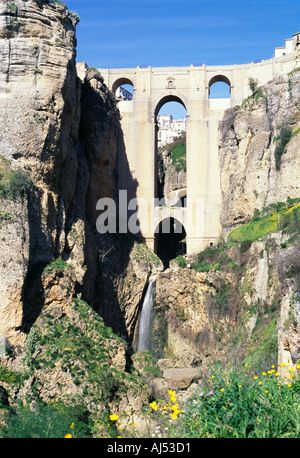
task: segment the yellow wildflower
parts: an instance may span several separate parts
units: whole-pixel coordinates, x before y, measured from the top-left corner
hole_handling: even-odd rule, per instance
[[[171,415],[172,420],[173,419],[177,419],[178,417],[177,413],[175,412],[174,411]]]
[[[264,372],[262,372],[262,375],[265,376],[267,374]]]
[[[288,370],[291,372],[293,372],[295,369],[296,368],[292,367]]]
[[[157,410],[158,406],[154,400],[151,404],[150,402],[150,406],[153,410]]]
[[[262,385],[262,384],[261,380],[258,384],[261,385]]]
[[[173,393],[170,397],[171,402],[176,402],[177,399],[175,395]]]
[[[258,377],[256,376],[254,376],[254,378],[256,381]]]
[[[69,433],[64,436],[66,438],[72,438],[72,435]]]
[[[111,421],[115,421],[120,417],[118,415],[114,414],[113,414],[109,416],[109,418]]]
[[[74,423],[72,421],[72,425],[71,423],[70,428],[74,429],[75,427]]]
[[[222,392],[224,392],[226,390],[223,388],[219,390]]]
[[[269,391],[267,390],[264,391],[267,393],[269,393]]]

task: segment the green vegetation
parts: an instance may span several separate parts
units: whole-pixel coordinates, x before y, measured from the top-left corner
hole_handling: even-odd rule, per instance
[[[274,365],[262,372],[256,371],[252,368],[248,369],[247,363],[238,369],[230,364],[224,369],[218,362],[207,375],[205,383],[194,397],[184,407],[184,412],[179,413],[182,408],[177,406],[178,417],[170,431],[170,437],[197,438],[298,438],[300,431],[300,405],[299,400],[300,382],[299,375],[300,365],[296,365],[299,371],[291,369],[289,382],[285,383],[276,370]]]
[[[176,169],[177,172],[182,171],[186,171],[186,138],[187,137],[183,136],[177,140],[170,145],[172,164]]]
[[[275,149],[274,156],[275,156],[276,170],[279,171],[281,167],[281,162],[282,156],[286,151],[286,149],[287,145],[292,137],[292,130],[288,127],[284,127],[281,131],[279,136],[274,140],[279,142]]]
[[[25,369],[23,373],[14,373],[0,366],[0,382],[7,384],[12,388],[22,389],[29,379],[34,380],[30,390],[22,399],[22,404],[15,400],[10,407],[0,402],[0,420],[5,410],[5,424],[0,431],[0,437],[19,438],[49,437],[56,438],[65,437],[67,433],[74,437],[91,437],[95,434],[101,437],[114,434],[115,428],[109,422],[110,400],[131,391],[135,397],[139,392],[143,396],[145,392],[143,379],[138,374],[127,372],[114,364],[112,358],[119,353],[125,351],[126,345],[125,341],[113,333],[112,329],[104,325],[102,318],[82,299],[73,299],[71,313],[57,316],[55,307],[44,312],[33,325],[26,340],[26,353],[23,365]],[[40,387],[46,390],[49,383],[49,394],[53,389],[53,377],[55,373],[60,374],[56,389],[60,394],[47,403],[40,398]],[[143,369],[148,377],[159,375],[160,371],[151,357],[146,355],[143,361]],[[69,394],[64,394],[67,383]],[[66,268],[59,260],[58,266]],[[61,374],[67,374],[64,381]]]
[[[198,254],[197,259],[191,266],[197,271],[203,272],[207,272],[211,270],[216,271],[221,269],[222,267],[234,269],[238,267],[231,258],[227,255],[226,250],[229,245],[221,243],[216,246],[207,249],[203,251]]]
[[[66,434],[70,434],[75,438],[86,438],[91,436],[88,414],[85,407],[79,404],[71,406],[59,403],[55,403],[52,405],[48,405],[39,401],[32,410],[27,406],[19,405],[17,415],[13,415],[9,417],[8,424],[3,437],[12,438],[64,438]]]
[[[69,15],[75,19],[77,24],[78,23],[80,22],[80,17],[77,13],[73,11],[69,11]]]
[[[15,200],[19,198],[24,199],[32,187],[32,182],[27,171],[25,171],[22,169],[11,170],[10,163],[7,159],[0,155],[0,198],[4,198],[12,200]]]
[[[186,258],[185,260],[184,256],[180,255],[176,257],[175,260],[179,267],[183,268],[186,267],[187,263]]]
[[[4,221],[13,222],[14,220],[13,216],[10,213],[3,210],[0,210],[0,223]]]
[[[247,363],[249,367],[255,367],[262,371],[264,367],[273,365],[278,359],[278,341],[277,322],[279,313],[277,309],[268,317],[259,317],[255,326],[251,340],[247,347],[245,355],[245,363]]]
[[[266,96],[264,92],[263,93],[263,88],[258,86],[258,80],[253,78],[249,78],[248,83],[252,94],[242,102],[242,106],[253,105],[260,99],[262,98],[266,98]],[[240,107],[236,107],[236,111],[238,108]]]
[[[52,272],[57,271],[64,272],[66,268],[67,269],[71,270],[74,268],[68,264],[60,258],[56,258],[52,263],[45,267],[44,272]]]
[[[255,241],[264,239],[269,234],[279,231],[283,231],[284,233],[291,234],[299,231],[300,213],[300,203],[287,207],[299,199],[288,199],[286,204],[284,203],[278,203],[277,206],[278,210],[259,218],[257,212],[255,212],[255,218],[248,223],[233,230],[228,236],[228,240],[240,242],[249,241]],[[263,208],[262,215],[266,212]],[[267,208],[271,210],[271,206]]]

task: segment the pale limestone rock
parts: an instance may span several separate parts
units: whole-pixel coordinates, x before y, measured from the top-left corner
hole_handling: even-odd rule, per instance
[[[274,154],[276,146],[276,137],[280,134],[280,130],[283,125],[289,126],[292,130],[296,130],[300,125],[299,97],[300,79],[300,72],[296,71],[291,75],[281,75],[262,88],[265,96],[256,100],[249,101],[237,109],[227,110],[220,125],[220,152],[221,184],[223,199],[221,218],[222,228],[224,237],[234,227],[251,219],[255,208],[260,210],[269,204],[284,201],[289,197],[293,198],[299,197],[300,189],[300,175],[299,134],[293,136],[287,146],[287,151],[283,154],[280,171],[276,170]]]
[[[194,368],[166,368],[163,373],[163,377],[168,383],[170,389],[185,389],[189,387],[194,380],[198,380],[201,376],[199,370]]]

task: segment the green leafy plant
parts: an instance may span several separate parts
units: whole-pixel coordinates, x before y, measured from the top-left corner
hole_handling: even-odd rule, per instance
[[[281,167],[281,164],[282,156],[286,151],[287,144],[288,144],[292,136],[292,130],[288,127],[284,127],[281,131],[279,136],[278,139],[279,142],[275,149],[274,153],[276,166],[276,170],[279,171]]]
[[[63,438],[65,437],[84,438],[90,437],[89,421],[85,406],[79,405],[67,406],[67,404],[57,403],[53,405],[48,405],[39,401],[32,407],[20,405],[15,414],[10,416],[4,437],[13,438]]]

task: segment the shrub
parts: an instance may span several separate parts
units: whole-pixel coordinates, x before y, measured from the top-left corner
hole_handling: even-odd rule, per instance
[[[23,199],[26,197],[33,185],[28,173],[20,168],[7,174],[6,175],[5,180],[3,176],[0,177],[0,198],[6,198],[12,200],[16,200],[18,197]]]
[[[276,168],[277,171],[279,171],[281,167],[281,162],[282,156],[286,151],[286,147],[292,136],[292,130],[288,127],[284,127],[281,131],[278,139],[280,143],[276,146],[274,154],[275,158]]]
[[[187,263],[186,259],[181,255],[179,255],[179,257],[178,255],[176,259],[175,257],[175,260],[179,267],[183,268],[186,267]]]
[[[170,147],[171,153],[172,165],[175,167],[177,172],[186,170],[186,140],[185,135],[183,138],[174,142]]]

